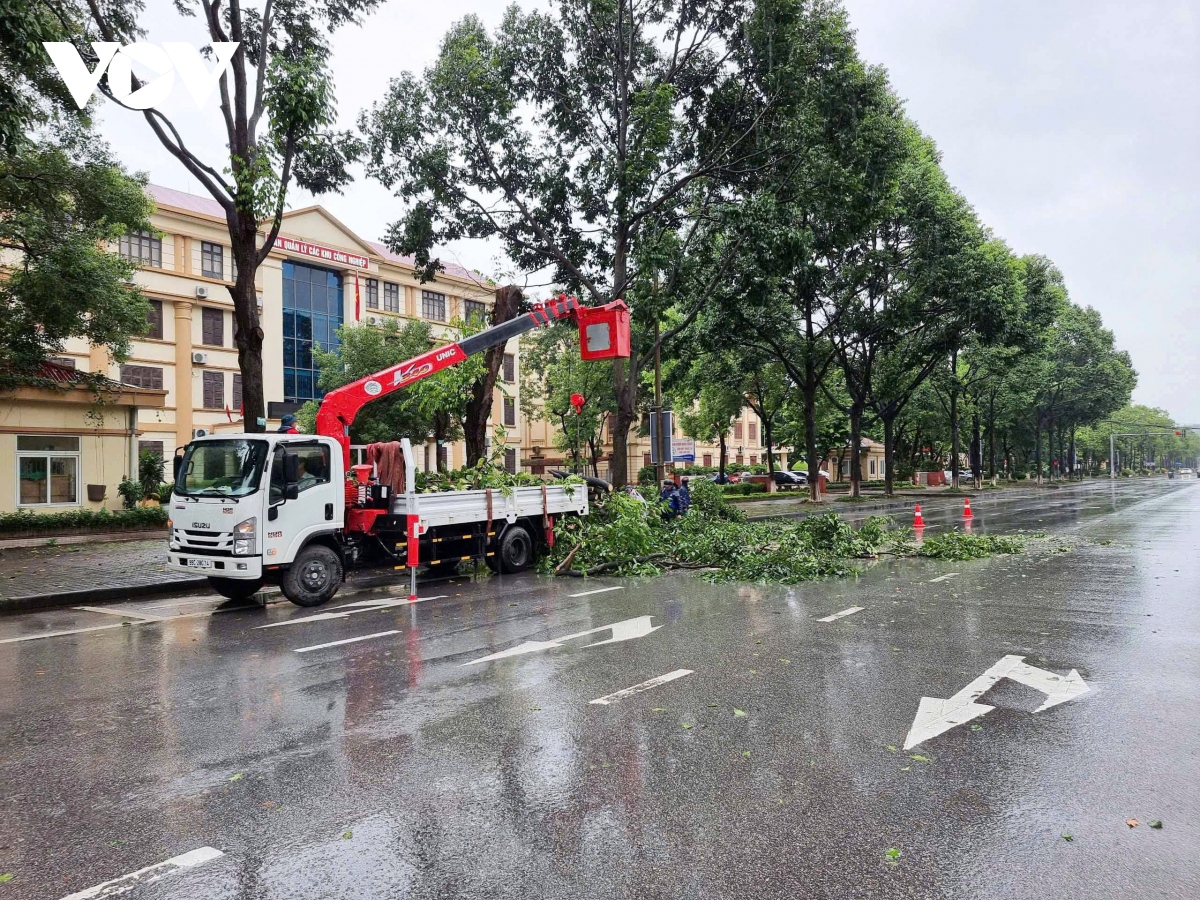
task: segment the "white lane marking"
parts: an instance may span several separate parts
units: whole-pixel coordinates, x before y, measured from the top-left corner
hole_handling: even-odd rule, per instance
[[[693,670],[680,669],[651,679],[639,684],[590,701],[591,704],[607,705],[618,700],[628,697],[688,675],[693,674]]]
[[[325,643],[302,648],[296,648],[293,652],[304,653],[327,648],[344,645],[400,633],[397,629],[382,632]]]
[[[118,616],[149,621],[162,621],[163,617],[155,615],[108,607],[83,606],[73,607],[77,610]]]
[[[111,897],[126,893],[141,885],[152,884],[179,868],[192,868],[225,855],[220,851],[210,847],[203,847],[153,865],[62,898],[62,900],[88,900]]]
[[[956,576],[961,573],[955,572],[950,572],[930,580],[929,583],[935,583],[942,582]]]
[[[1002,679],[1006,678],[1020,682],[1047,695],[1046,701],[1033,712],[1040,712],[1088,692],[1089,688],[1074,668],[1065,676],[1026,664],[1023,656],[1007,655],[957,693],[946,699],[927,697],[920,698],[918,710],[905,742],[904,749],[908,750],[931,738],[993,710],[992,706],[974,702]]]
[[[127,623],[120,623],[41,633],[12,638],[0,639],[0,645],[54,637],[71,635],[104,630],[116,629],[147,623],[145,622],[131,622]]]
[[[825,623],[832,622],[836,620],[859,612],[866,608],[855,606],[823,618],[818,619],[817,621]]]
[[[463,664],[459,667],[477,664],[559,647],[566,641],[605,631],[611,631],[612,635],[609,639],[586,645],[590,648],[643,637],[663,626],[651,626],[652,616],[648,615],[622,621],[547,641],[528,641],[514,647]]]
[[[354,614],[403,606],[408,606],[413,603],[445,598],[449,595],[436,595],[427,597],[419,597],[414,601],[410,601],[407,597],[396,599],[383,599],[360,601],[337,607],[330,611],[314,615],[288,619],[283,621],[255,627],[258,629],[278,627],[322,621],[342,619]]]
[[[618,590],[623,590],[624,586],[616,586],[614,587],[608,587],[567,595],[571,598],[574,598]]]

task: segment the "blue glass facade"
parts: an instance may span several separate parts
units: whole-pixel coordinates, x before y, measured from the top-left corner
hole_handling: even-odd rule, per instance
[[[340,273],[285,260],[282,267],[283,281],[283,353],[285,402],[301,402],[322,397],[323,393],[317,385],[318,371],[313,359],[313,347],[330,350],[339,347],[337,331],[343,320],[343,285]]]

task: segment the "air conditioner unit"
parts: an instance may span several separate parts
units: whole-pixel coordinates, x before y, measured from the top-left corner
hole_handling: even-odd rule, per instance
[[[125,284],[135,284],[136,282],[135,278],[131,275],[123,279]]]
[[[366,317],[366,323],[373,326],[380,325],[381,321],[380,317],[371,315]]]
[[[208,361],[208,355],[206,352],[196,351],[192,353],[192,364],[202,366],[207,365]]]
[[[192,438],[199,438],[211,435],[211,430],[204,428],[195,428],[192,432]]]
[[[197,285],[195,289],[196,298],[205,299],[209,297],[209,288],[204,285]]]

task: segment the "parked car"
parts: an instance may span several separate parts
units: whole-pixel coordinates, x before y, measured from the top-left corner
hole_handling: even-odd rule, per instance
[[[773,480],[776,486],[781,488],[790,487],[798,487],[807,485],[807,477],[806,473],[778,470],[773,473]]]
[[[727,473],[724,475],[718,472],[710,477],[710,481],[717,484],[732,484],[737,482]]]

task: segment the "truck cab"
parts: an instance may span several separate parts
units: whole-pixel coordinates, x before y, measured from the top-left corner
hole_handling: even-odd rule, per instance
[[[302,605],[317,605],[328,600],[341,582],[345,570],[339,537],[344,524],[346,496],[342,449],[334,438],[296,434],[232,434],[201,437],[188,444],[178,461],[170,511],[168,564],[175,569],[206,575],[215,591],[231,599],[246,599],[258,591],[267,580],[280,582],[289,598]]]

